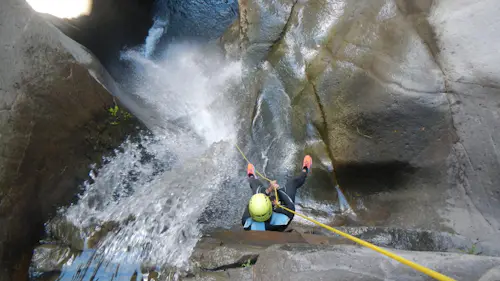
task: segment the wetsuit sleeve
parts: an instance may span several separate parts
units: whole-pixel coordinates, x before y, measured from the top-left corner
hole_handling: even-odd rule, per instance
[[[262,193],[261,190],[265,190],[265,189],[261,181],[257,179],[253,178],[250,178],[249,181],[250,186],[252,190],[252,194]]]
[[[245,209],[244,213],[242,217],[242,226],[244,226],[246,222],[247,219],[250,218],[249,210],[248,208],[248,204]]]
[[[284,192],[280,190],[278,190],[278,193],[279,199],[282,205],[287,208],[291,210],[295,211],[295,206],[293,202],[289,196]],[[277,208],[276,207],[275,212],[284,214],[290,218],[291,221],[295,215],[281,208]]]

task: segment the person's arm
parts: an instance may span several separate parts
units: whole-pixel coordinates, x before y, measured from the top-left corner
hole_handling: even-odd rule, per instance
[[[279,186],[276,181],[271,181],[269,187],[265,190],[265,194],[269,196],[270,195],[274,195],[274,189],[279,189]]]
[[[289,196],[284,192],[280,190],[278,190],[278,194],[279,200],[281,203],[281,205],[293,211],[295,211],[295,206],[293,202]],[[277,208],[276,207],[275,212],[284,214],[290,218],[290,220],[293,219],[294,215],[294,214],[287,211],[281,208]]]
[[[265,190],[266,194],[270,196],[273,203],[274,205],[274,200],[276,200],[275,195],[275,189],[278,189],[278,196],[283,206],[291,210],[295,211],[295,207],[294,203],[291,199],[286,193],[281,190],[279,190],[279,185],[275,182],[277,181],[272,181],[269,187]],[[293,219],[293,213],[291,213],[281,208],[276,208],[275,212],[284,214],[290,218],[290,220]]]
[[[245,209],[244,213],[242,217],[242,226],[244,226],[248,218],[250,218],[249,210],[248,205],[247,205]]]

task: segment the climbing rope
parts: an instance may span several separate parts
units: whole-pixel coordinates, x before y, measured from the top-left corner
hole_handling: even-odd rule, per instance
[[[236,143],[235,145],[237,149],[248,164],[252,164],[251,163],[240,148],[239,147]],[[259,171],[255,170],[256,174],[263,179],[269,182],[270,183],[273,181],[269,179],[260,173]]]
[[[363,240],[341,231],[337,229],[324,224],[306,216],[296,212],[279,204],[279,201],[277,189],[274,189],[276,199],[275,203],[276,207],[281,208],[287,211],[303,218],[321,227],[368,248],[395,260],[414,269],[431,277],[437,280],[444,281],[456,281],[455,279],[451,278],[433,270],[418,264],[393,253]],[[237,149],[248,164],[252,164],[251,163],[236,143],[235,145]],[[255,170],[256,174],[262,178],[270,183],[273,181],[264,176],[259,172]]]

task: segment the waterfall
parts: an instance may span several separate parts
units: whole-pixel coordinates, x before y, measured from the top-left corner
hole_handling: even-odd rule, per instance
[[[160,59],[155,61],[145,57],[138,51],[126,51],[122,57],[133,67],[127,85],[136,97],[144,101],[154,122],[149,125],[153,134],[144,136],[137,140],[130,140],[124,143],[115,156],[107,158],[103,167],[93,172],[78,202],[63,211],[65,217],[73,224],[86,231],[87,235],[99,229],[102,224],[111,221],[119,223],[119,228],[108,235],[100,244],[99,248],[106,259],[122,263],[137,263],[144,262],[181,267],[185,265],[200,234],[200,228],[197,221],[212,195],[220,190],[221,182],[232,176],[228,166],[234,151],[226,144],[235,142],[235,105],[229,103],[226,94],[231,86],[240,83],[241,66],[240,62],[227,62],[216,52],[212,52],[205,47],[189,43],[180,43],[169,46]]]

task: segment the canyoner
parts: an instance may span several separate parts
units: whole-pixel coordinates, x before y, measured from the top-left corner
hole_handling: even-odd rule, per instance
[[[270,181],[269,187],[265,189],[260,180],[256,178],[256,171],[252,163],[248,163],[247,173],[248,180],[253,194],[249,201],[242,218],[242,224],[245,230],[251,230],[262,231],[266,230],[273,231],[285,231],[295,215],[291,212],[278,207],[278,200],[283,200],[280,202],[290,210],[295,210],[295,198],[297,190],[304,184],[312,165],[312,156],[306,155],[303,161],[301,173],[287,183],[284,192],[275,181]]]
[[[312,158],[308,154],[304,158],[301,174],[295,177],[287,183],[285,191],[282,191],[276,181],[268,178],[261,174],[248,159],[238,145],[234,145],[248,164],[247,169],[247,175],[253,194],[246,208],[242,221],[245,230],[260,231],[284,231],[288,226],[295,215],[299,216],[319,226],[351,241],[368,248],[397,261],[437,280],[444,281],[454,281],[454,279],[402,257],[375,245],[310,218],[295,211],[295,198],[296,190],[303,185],[312,165]],[[269,187],[263,191],[261,182],[255,178],[256,174],[270,183]]]

